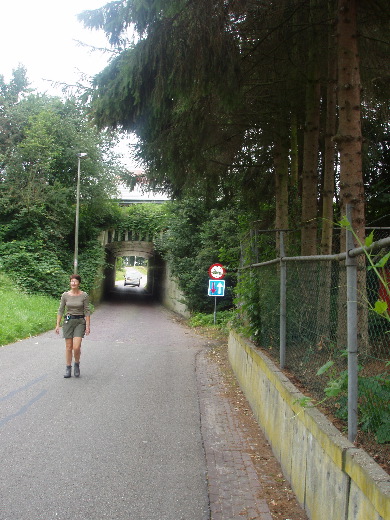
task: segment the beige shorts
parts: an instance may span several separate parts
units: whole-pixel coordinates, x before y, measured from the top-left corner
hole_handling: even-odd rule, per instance
[[[63,337],[66,339],[71,339],[75,337],[83,338],[85,334],[86,327],[86,323],[85,318],[80,318],[76,319],[71,319],[67,321],[65,320],[63,324]]]

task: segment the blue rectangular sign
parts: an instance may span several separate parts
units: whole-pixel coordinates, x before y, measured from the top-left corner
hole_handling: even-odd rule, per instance
[[[225,280],[209,280],[208,293],[209,296],[224,296],[225,286]]]

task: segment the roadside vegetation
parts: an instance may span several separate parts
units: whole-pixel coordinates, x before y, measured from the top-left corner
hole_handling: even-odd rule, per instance
[[[216,313],[216,323],[214,323],[214,314],[198,313],[194,314],[188,321],[189,325],[194,328],[202,328],[219,330],[227,334],[229,330],[229,326],[234,318],[235,313],[234,310],[229,310],[227,311],[221,311]]]
[[[228,339],[229,335],[229,329],[235,320],[236,312],[233,308],[232,310],[221,311],[216,313],[216,322],[214,325],[214,313],[209,314],[207,313],[194,313],[185,323],[196,333],[210,340],[213,353],[217,349],[224,348],[222,349],[227,350]]]
[[[95,287],[97,274],[104,264],[104,255],[98,240],[101,231],[112,225],[119,213],[118,206],[113,199],[121,169],[117,156],[112,150],[117,138],[113,131],[100,132],[88,122],[86,107],[75,98],[63,99],[33,93],[29,88],[25,69],[20,66],[13,71],[13,76],[8,84],[0,74],[0,270],[6,273],[21,290],[28,293],[49,295],[56,298],[68,287],[69,276],[73,268],[73,255],[78,164],[76,155],[81,152],[86,154],[82,161],[82,174],[80,180],[80,217],[78,243],[79,247],[79,272],[83,280],[83,289],[89,292]]]
[[[0,273],[0,308],[2,308],[0,326],[0,347],[4,345],[39,334],[54,328],[59,301],[51,296],[35,294],[34,295],[21,292],[6,275]]]

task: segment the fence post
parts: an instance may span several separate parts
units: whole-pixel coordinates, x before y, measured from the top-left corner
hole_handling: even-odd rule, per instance
[[[285,256],[284,237],[284,232],[280,230],[280,367],[285,369],[286,348],[286,292],[287,270],[287,265],[283,258]]]
[[[348,438],[350,442],[354,442],[357,434],[358,410],[358,360],[357,356],[358,352],[357,327],[357,259],[349,256],[349,251],[355,248],[352,231],[346,229],[346,267],[347,289],[347,339],[348,361]],[[346,205],[347,218],[350,224],[352,223],[352,209],[350,205]]]

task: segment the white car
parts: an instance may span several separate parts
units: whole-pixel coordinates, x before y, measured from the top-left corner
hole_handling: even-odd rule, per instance
[[[140,279],[143,278],[139,275],[135,274],[130,274],[126,276],[125,277],[124,282],[124,286],[128,286],[127,285],[135,287],[139,287],[140,285]]]

